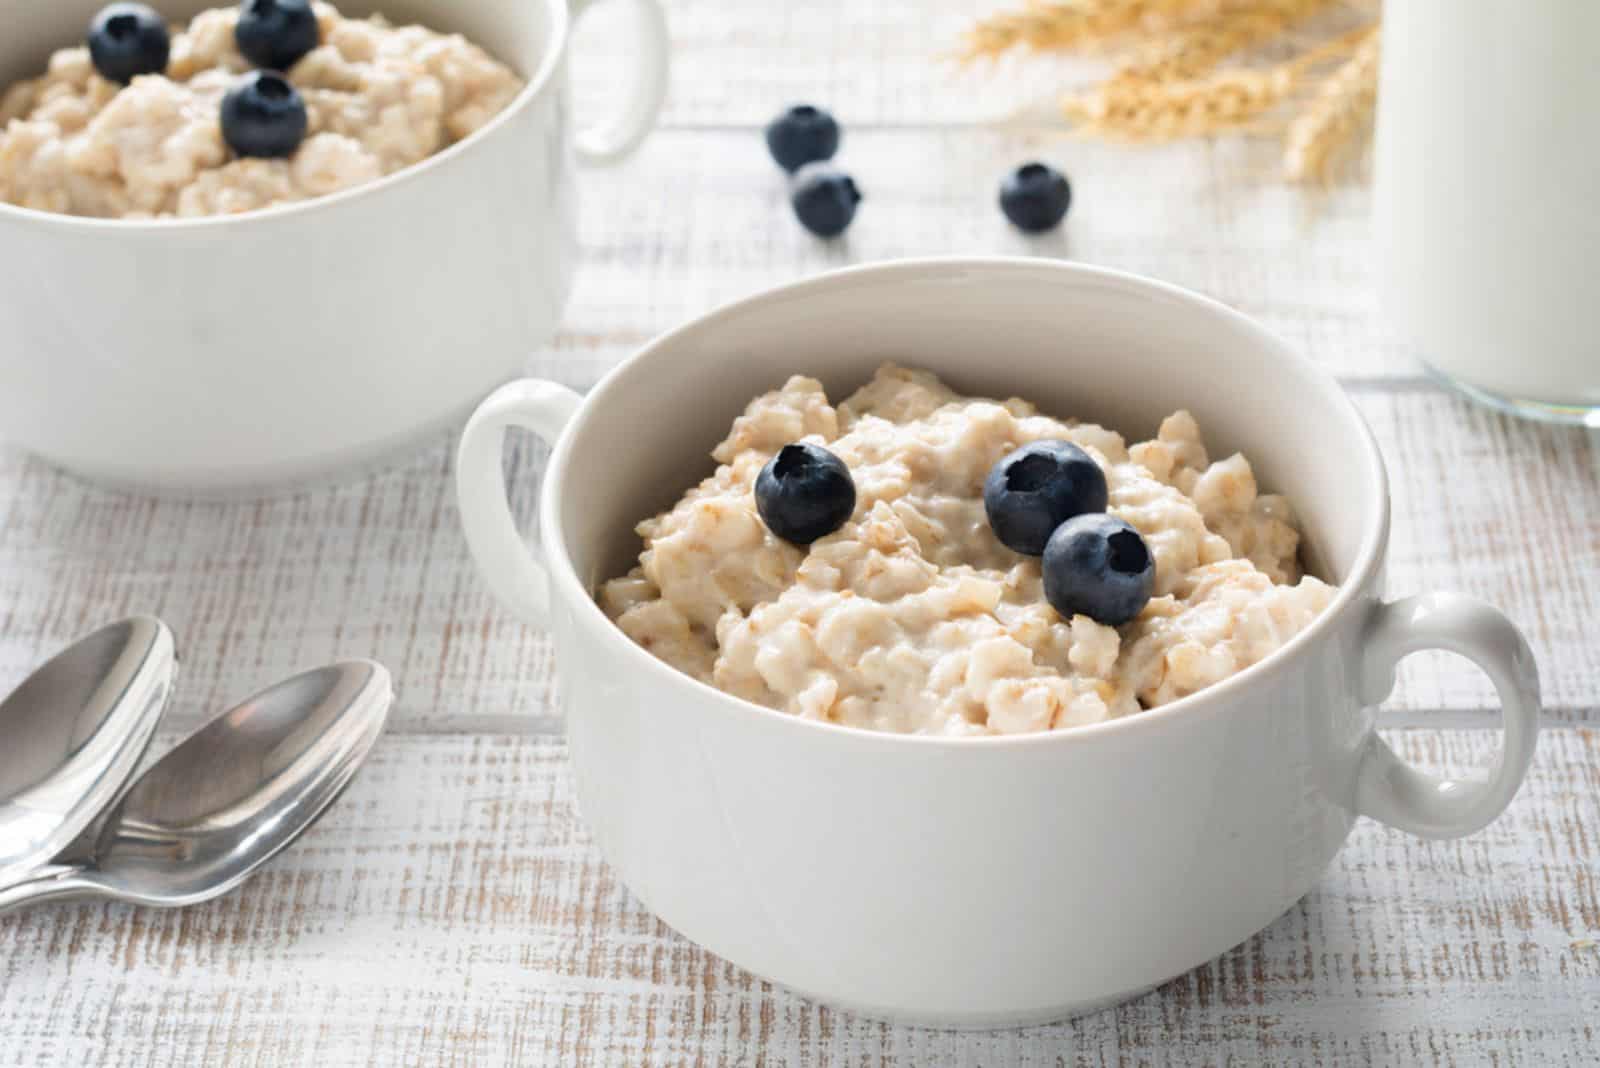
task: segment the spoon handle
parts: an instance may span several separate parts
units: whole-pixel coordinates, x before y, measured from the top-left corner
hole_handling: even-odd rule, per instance
[[[75,866],[58,864],[45,867],[22,880],[0,888],[0,915],[32,905],[82,896],[93,891],[93,887],[82,878],[83,870]]]

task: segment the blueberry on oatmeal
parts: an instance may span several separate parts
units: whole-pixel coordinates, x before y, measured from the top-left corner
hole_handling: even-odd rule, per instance
[[[283,75],[272,71],[258,71],[247,75],[224,96],[221,107],[221,120],[224,139],[240,156],[262,158],[284,158],[293,154],[304,138],[308,122],[305,104],[300,94]]]
[[[320,43],[320,27],[309,0],[242,0],[234,39],[240,52],[256,66],[285,72]]]
[[[796,174],[791,200],[796,216],[805,228],[818,236],[833,237],[842,233],[852,222],[862,195],[851,177],[826,163],[813,163],[805,166]]]
[[[1081,614],[1107,626],[1119,626],[1136,618],[1151,598],[1155,577],[1155,561],[1143,537],[1128,522],[1110,515],[1090,513],[1077,516],[1061,525],[1050,538],[1043,555],[1043,585],[1046,599],[1065,620]]]
[[[104,8],[91,23],[87,42],[91,59],[97,71],[107,80],[126,85],[136,76],[163,72],[167,68],[170,53],[170,40],[167,25],[158,13],[142,3],[119,2]]]
[[[806,443],[785,445],[762,469],[755,482],[755,494],[759,515],[773,534],[796,545],[807,545],[837,530],[850,518],[855,506],[856,490],[848,468],[838,456],[822,447]]]
[[[772,157],[786,171],[792,173],[805,164],[832,159],[837,151],[840,140],[840,129],[834,117],[826,111],[811,105],[798,105],[788,109],[771,122],[765,130],[765,138]]]
[[[1020,229],[1029,233],[1040,233],[1053,229],[1065,217],[1071,202],[1071,187],[1064,175],[1044,163],[1032,162],[1017,168],[1002,181],[999,197],[1000,205],[1007,218]]]
[[[1045,439],[1019,447],[995,464],[984,482],[983,497],[988,520],[997,538],[1009,548],[1024,555],[1041,556],[1053,532],[1068,519],[1078,514],[1104,511],[1109,498],[1105,474],[1090,455],[1072,442]]]

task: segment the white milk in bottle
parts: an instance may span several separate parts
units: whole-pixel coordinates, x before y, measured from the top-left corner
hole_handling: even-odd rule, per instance
[[[1600,0],[1389,0],[1384,4],[1377,140],[1375,222],[1384,304],[1400,333],[1431,368],[1479,399],[1540,418],[1600,425]]]

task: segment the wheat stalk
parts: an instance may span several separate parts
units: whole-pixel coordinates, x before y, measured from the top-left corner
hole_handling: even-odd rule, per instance
[[[1289,61],[1258,70],[1227,70],[1206,78],[1165,83],[1146,80],[1114,80],[1086,93],[1067,96],[1060,107],[1079,132],[1120,141],[1155,142],[1213,134],[1252,126],[1296,93],[1316,68],[1358,46],[1367,28],[1334,39]]]
[[[1213,20],[1186,26],[1156,38],[1141,46],[1114,71],[1111,81],[1152,81],[1163,82],[1191,80],[1209,72],[1226,58],[1277,38],[1292,25],[1330,6],[1335,0],[1273,0],[1222,12]]]
[[[1232,71],[1206,80],[1163,84],[1150,82],[1108,84],[1093,92],[1064,98],[1060,108],[1079,133],[1118,141],[1155,142],[1211,134],[1246,126],[1284,101],[1297,83],[1293,72],[1282,67],[1264,71]]]
[[[1023,10],[1001,13],[981,20],[966,34],[962,55],[964,59],[993,58],[1019,47],[1035,52],[1086,47],[1137,30],[1169,24],[1196,12],[1214,10],[1219,0],[1029,0]]]
[[[1335,171],[1370,125],[1375,111],[1380,40],[1377,26],[1369,29],[1352,56],[1322,84],[1304,112],[1293,120],[1286,134],[1285,169],[1290,179],[1299,182],[1329,183]]]

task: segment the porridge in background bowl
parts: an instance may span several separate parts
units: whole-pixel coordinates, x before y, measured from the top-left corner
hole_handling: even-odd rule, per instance
[[[242,54],[235,36],[241,12],[233,7],[205,11],[170,38],[170,57],[159,72],[136,75],[125,86],[102,76],[84,45],[58,50],[41,77],[11,85],[0,97],[0,200],[28,208],[71,215],[124,218],[234,214],[328,195],[403,170],[471,135],[508,106],[525,84],[511,69],[462,36],[441,34],[420,26],[393,27],[381,18],[347,19],[328,3],[313,4],[317,44],[289,67],[286,77],[304,101],[305,137],[287,158],[244,156],[230,148],[220,119],[223,97],[257,66]]]
[[[927,373],[886,364],[867,385],[835,407],[816,380],[799,376],[751,403],[712,455],[721,466],[669,510],[638,525],[645,546],[636,568],[600,588],[601,607],[630,638],[665,662],[734,696],[807,718],[884,731],[948,735],[1010,734],[1070,727],[1125,716],[1184,697],[1259,662],[1303,629],[1329,604],[1335,589],[1301,570],[1297,521],[1285,497],[1260,493],[1243,455],[1211,461],[1194,418],[1182,410],[1165,419],[1155,439],[1128,446],[1114,430],[1045,416],[1027,401],[962,397]],[[1136,530],[1146,554],[1149,599],[1132,619],[1117,627],[1080,613],[1065,617],[1047,601],[1040,559],[1008,549],[992,530],[984,499],[985,480],[999,461],[1030,442],[1068,442],[1086,452],[1104,473],[1106,513]],[[775,536],[763,519],[754,489],[758,476],[787,444],[818,442],[847,466],[857,494],[843,525],[803,547]]]

